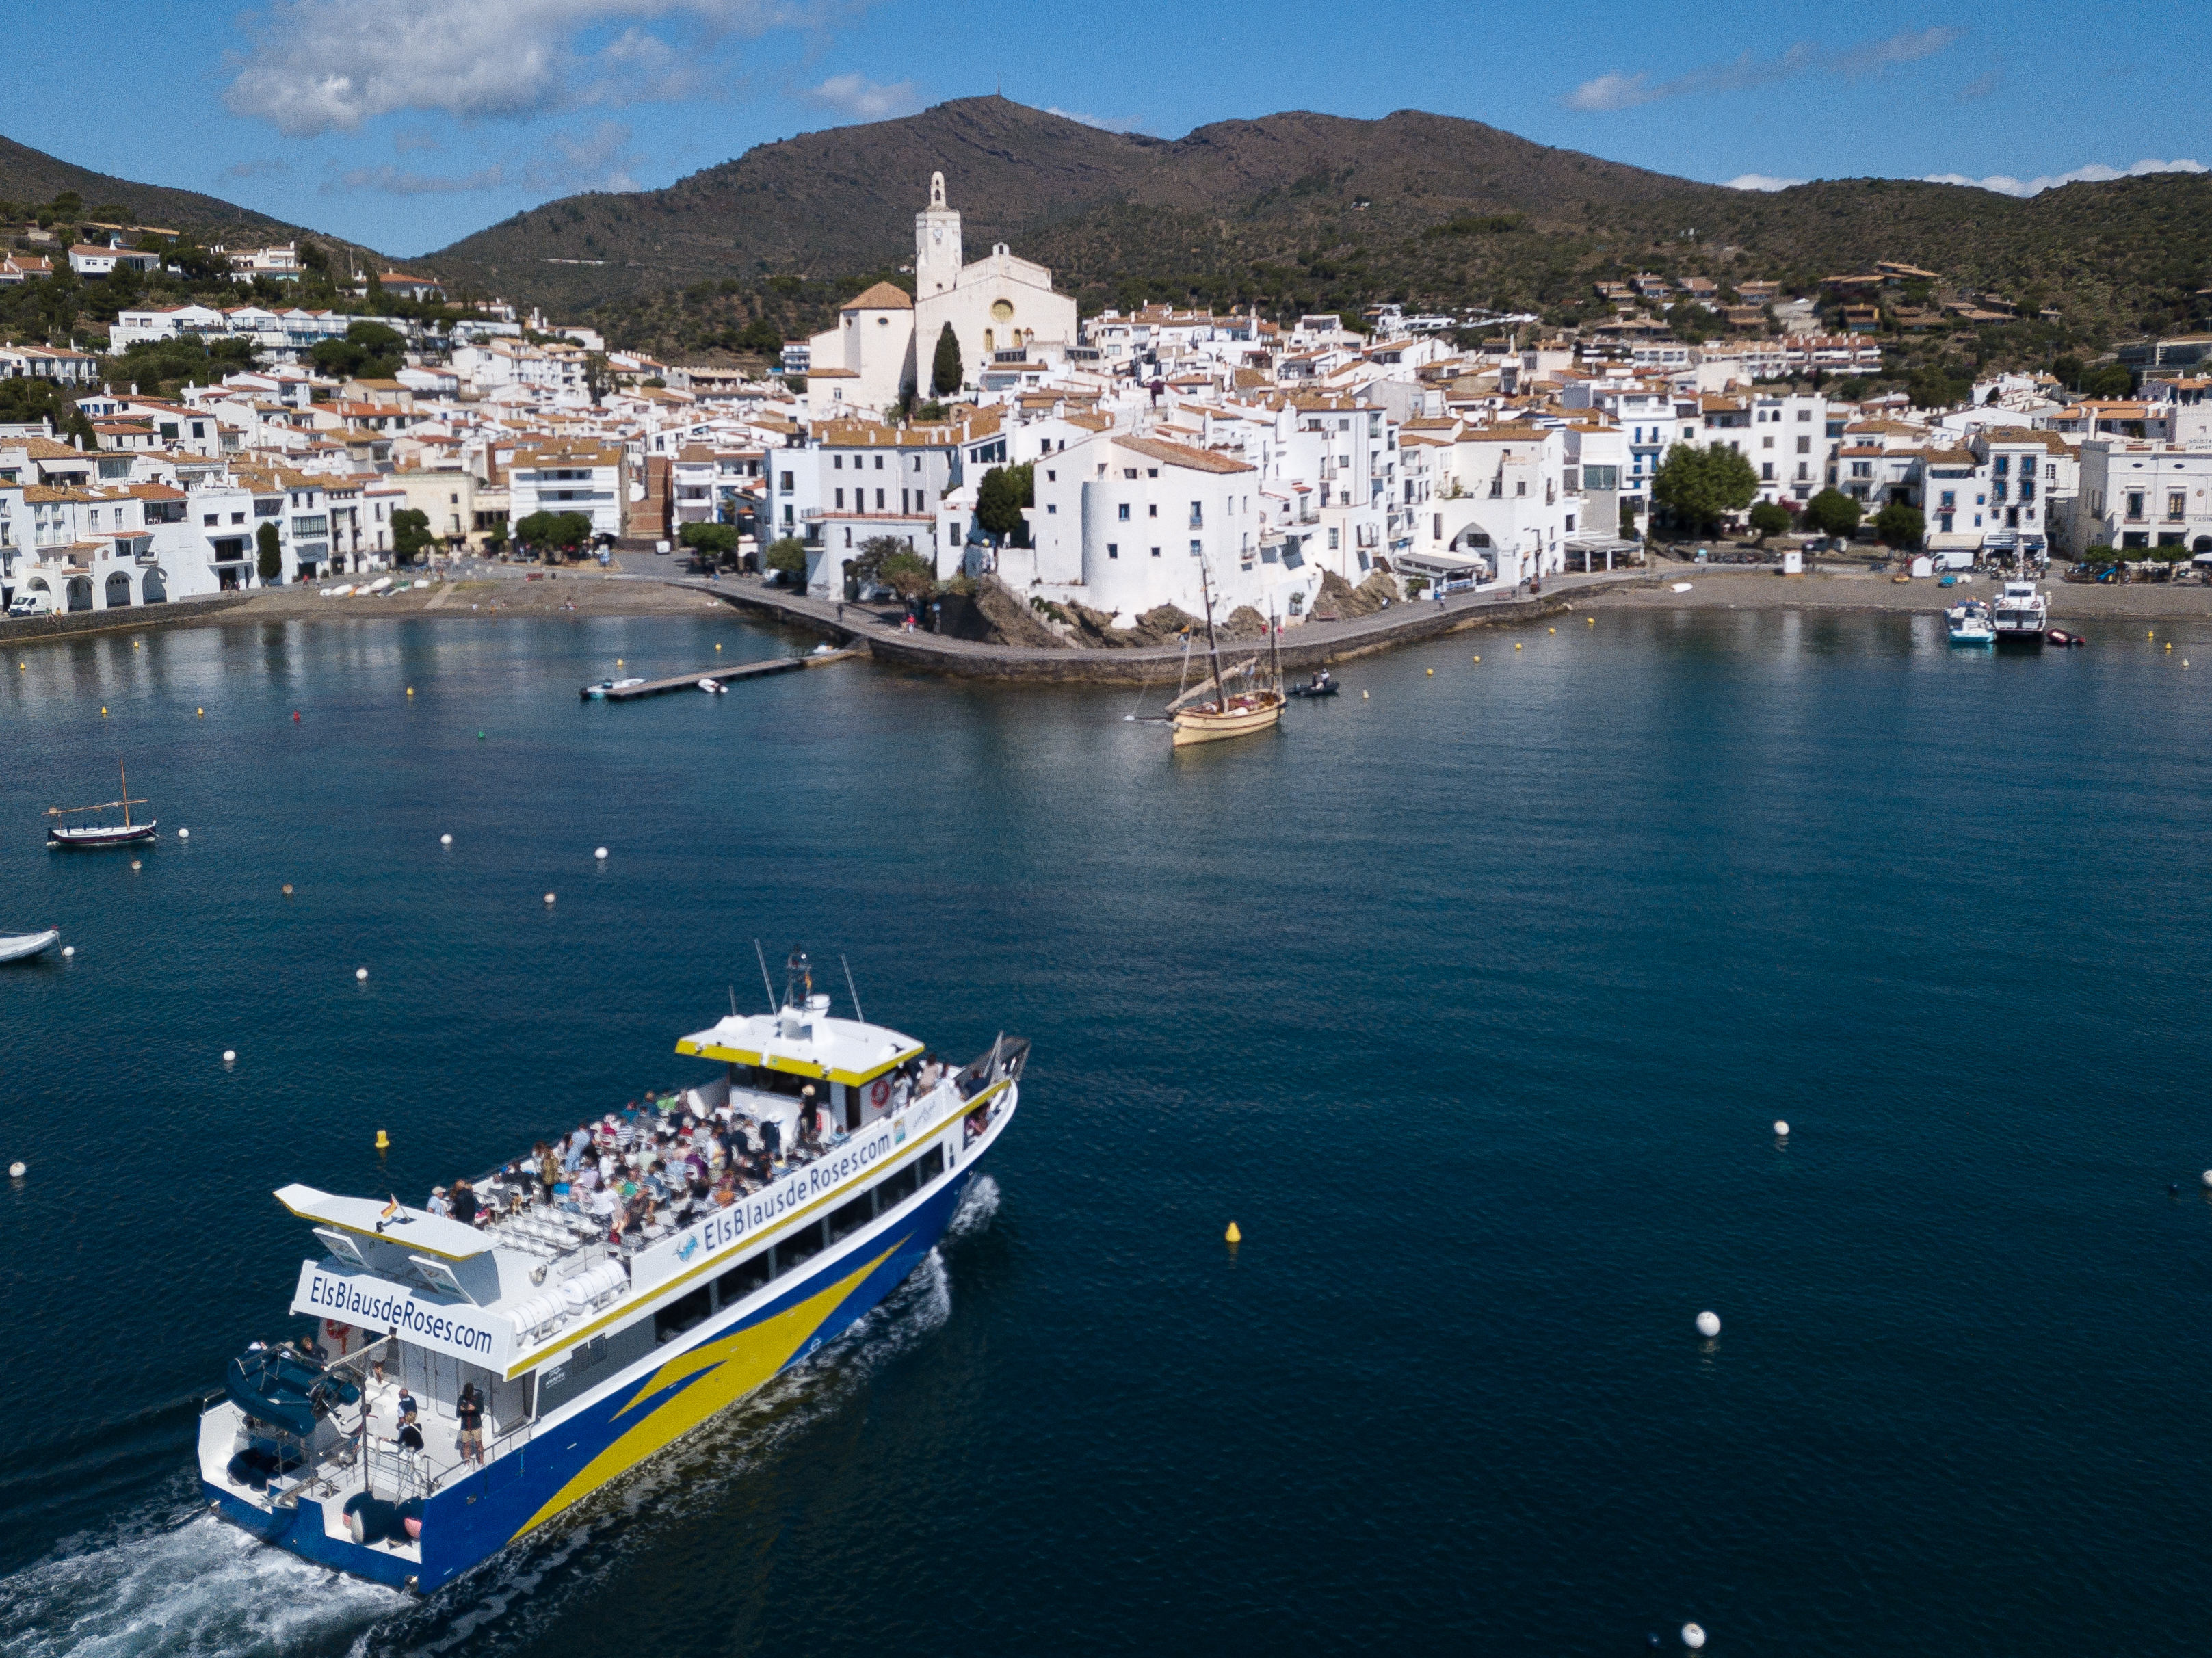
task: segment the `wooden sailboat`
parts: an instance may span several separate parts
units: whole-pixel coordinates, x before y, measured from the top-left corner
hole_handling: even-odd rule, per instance
[[[49,809],[47,815],[56,821],[48,826],[47,844],[50,848],[73,849],[96,849],[151,842],[156,839],[156,820],[151,818],[137,824],[131,821],[130,806],[147,803],[143,799],[134,799],[128,796],[127,770],[118,760],[123,798],[117,801],[78,807]],[[120,825],[107,823],[71,826],[59,820],[79,812],[102,811],[120,806],[125,818]]]
[[[1206,682],[1178,697],[1170,708],[1175,747],[1248,735],[1277,726],[1285,705],[1275,636],[1270,628],[1271,685],[1256,684],[1243,691],[1231,691],[1229,680],[1255,676],[1257,658],[1223,671],[1211,604],[1210,583],[1201,575],[1212,673]],[[1197,701],[1211,690],[1211,701]]]

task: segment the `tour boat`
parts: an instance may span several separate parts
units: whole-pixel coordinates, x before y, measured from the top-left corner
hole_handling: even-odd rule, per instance
[[[58,928],[50,928],[41,932],[18,935],[0,935],[0,962],[17,960],[37,955],[50,948],[59,938]]]
[[[1997,641],[2039,647],[2045,644],[2049,623],[2049,598],[2029,580],[2007,580],[1994,605],[1994,630]]]
[[[1278,726],[1285,703],[1278,659],[1273,654],[1274,632],[1270,627],[1271,659],[1275,661],[1272,685],[1232,693],[1227,685],[1230,679],[1256,675],[1257,658],[1223,671],[1211,604],[1210,583],[1201,575],[1211,667],[1209,677],[1197,687],[1181,694],[1170,706],[1173,746],[1182,746],[1250,734]],[[1212,701],[1197,701],[1211,690]]]
[[[55,820],[47,829],[47,846],[54,849],[98,849],[153,842],[156,838],[157,819],[132,823],[129,809],[132,805],[147,804],[143,799],[133,799],[127,795],[127,770],[118,760],[123,798],[116,801],[73,808],[50,808],[46,815]],[[102,811],[119,807],[123,813],[123,823],[69,825],[59,820],[79,812]]]
[[[1996,637],[1988,606],[1980,600],[1967,600],[1950,609],[1947,615],[1949,638],[1951,644],[1978,647],[1992,647]]]
[[[425,1594],[551,1521],[838,1336],[900,1284],[936,1247],[985,1154],[1016,1113],[1029,1042],[1003,1035],[964,1069],[938,1064],[912,1036],[861,1018],[834,1017],[797,951],[775,1012],[724,1017],[676,1042],[677,1054],[720,1069],[658,1109],[620,1114],[601,1126],[612,1159],[726,1113],[757,1130],[776,1160],[737,1187],[704,1198],[679,1176],[666,1206],[615,1242],[616,1198],[580,1181],[543,1187],[527,1157],[477,1181],[476,1223],[376,1196],[343,1197],[295,1183],[275,1196],[312,1228],[318,1249],[301,1263],[288,1313],[309,1320],[309,1334],[247,1349],[204,1404],[197,1441],[201,1489],[218,1512],[257,1535],[319,1564]],[[481,1456],[463,1455],[458,1431],[467,1387],[481,1408]],[[399,1442],[397,1401],[403,1388],[416,1401],[422,1447]]]

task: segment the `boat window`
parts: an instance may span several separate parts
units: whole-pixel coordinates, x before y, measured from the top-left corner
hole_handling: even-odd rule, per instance
[[[824,1246],[823,1222],[817,1220],[798,1229],[778,1242],[775,1248],[776,1274],[781,1275],[820,1253]]]
[[[702,1284],[693,1291],[657,1310],[654,1315],[655,1343],[659,1345],[695,1327],[707,1318],[711,1311],[709,1286]]]
[[[757,1092],[797,1097],[810,1085],[817,1087],[818,1095],[823,1086],[813,1078],[765,1067],[735,1065],[731,1067],[732,1086]]]
[[[831,1212],[826,1220],[830,1242],[835,1242],[852,1235],[867,1225],[873,1218],[873,1198],[872,1193],[864,1193]]]
[[[920,1181],[925,1183],[937,1177],[944,1172],[944,1155],[941,1145],[933,1145],[915,1163]]]
[[[769,1282],[771,1275],[770,1252],[764,1250],[742,1261],[720,1276],[716,1284],[719,1307],[726,1309]]]
[[[913,1194],[920,1186],[919,1163],[910,1161],[876,1187],[879,1212],[889,1209]]]

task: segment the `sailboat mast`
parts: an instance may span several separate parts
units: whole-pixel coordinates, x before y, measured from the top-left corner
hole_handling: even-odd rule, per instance
[[[1216,708],[1225,713],[1227,709],[1225,685],[1222,679],[1218,646],[1211,604],[1210,584],[1202,561],[1201,567],[1201,585],[1208,635],[1212,672],[1215,682]]]
[[[127,782],[127,768],[118,756],[118,770],[122,783],[121,795],[126,829],[131,824],[128,808],[130,804]]]

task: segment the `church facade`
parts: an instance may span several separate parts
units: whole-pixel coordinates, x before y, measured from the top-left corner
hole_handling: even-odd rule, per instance
[[[1012,255],[1004,243],[975,263],[964,263],[960,215],[947,204],[943,174],[932,173],[929,204],[915,216],[915,296],[888,284],[878,284],[846,304],[836,327],[810,340],[809,402],[817,416],[843,408],[854,413],[878,414],[911,386],[918,398],[929,396],[938,342],[948,325],[959,345],[964,385],[973,386],[996,353],[1044,345],[1070,346],[1079,339],[1078,308],[1073,298],[1054,292],[1049,270]]]

